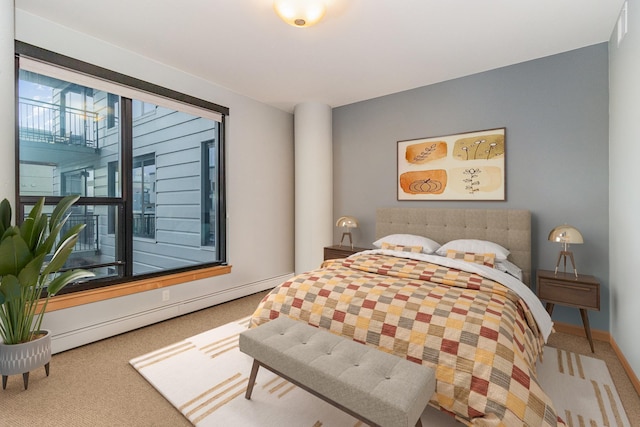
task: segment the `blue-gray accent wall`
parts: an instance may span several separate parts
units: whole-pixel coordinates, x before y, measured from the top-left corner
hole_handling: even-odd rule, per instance
[[[609,331],[608,152],[608,44],[603,43],[568,52],[378,98],[335,108],[333,112],[333,139],[334,217],[353,215],[359,219],[360,227],[354,231],[355,246],[368,247],[375,239],[375,209],[382,206],[507,208],[528,209],[532,214],[532,268],[554,269],[560,245],[547,241],[548,232],[557,225],[568,223],[577,227],[584,236],[585,244],[572,246],[579,273],[595,275],[601,282],[601,312],[589,311],[592,328]],[[497,202],[425,201],[398,201],[396,190],[397,141],[437,136],[500,127],[506,127],[506,200]],[[557,305],[552,319],[581,326],[579,310]],[[402,79],[402,69],[398,73],[387,78]],[[339,230],[335,230],[334,240],[339,242]],[[433,67],[439,66],[434,57]]]

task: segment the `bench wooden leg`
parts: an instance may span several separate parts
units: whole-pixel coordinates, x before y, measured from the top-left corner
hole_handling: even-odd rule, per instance
[[[254,359],[252,367],[248,384],[245,396],[246,399],[250,399],[259,367],[260,367],[260,365],[258,361]]]

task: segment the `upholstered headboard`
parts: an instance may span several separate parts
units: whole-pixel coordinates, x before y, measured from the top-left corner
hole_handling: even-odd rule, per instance
[[[529,285],[531,274],[531,219],[530,212],[526,210],[498,209],[466,209],[412,208],[378,208],[376,214],[376,239],[380,238],[390,234],[413,234],[428,237],[442,244],[455,239],[479,239],[491,241],[500,244],[510,251],[509,260],[520,267],[523,273],[523,282]]]

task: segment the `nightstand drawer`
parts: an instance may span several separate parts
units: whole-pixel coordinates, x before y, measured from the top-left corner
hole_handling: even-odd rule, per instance
[[[541,278],[538,283],[539,288],[538,291],[539,298],[548,302],[561,304],[565,305],[591,309],[600,310],[600,305],[599,286],[595,284],[577,282],[573,283],[568,281],[558,281],[551,279]]]
[[[351,246],[342,246],[334,245],[336,246],[324,247],[324,260],[345,258],[355,253],[362,251],[367,250],[367,248],[362,248],[354,247],[352,250]]]

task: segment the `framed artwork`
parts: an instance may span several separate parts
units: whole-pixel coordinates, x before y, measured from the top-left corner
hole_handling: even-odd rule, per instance
[[[397,184],[398,200],[505,200],[505,146],[506,128],[493,129],[420,139],[401,141],[397,143],[397,160],[398,180]]]

